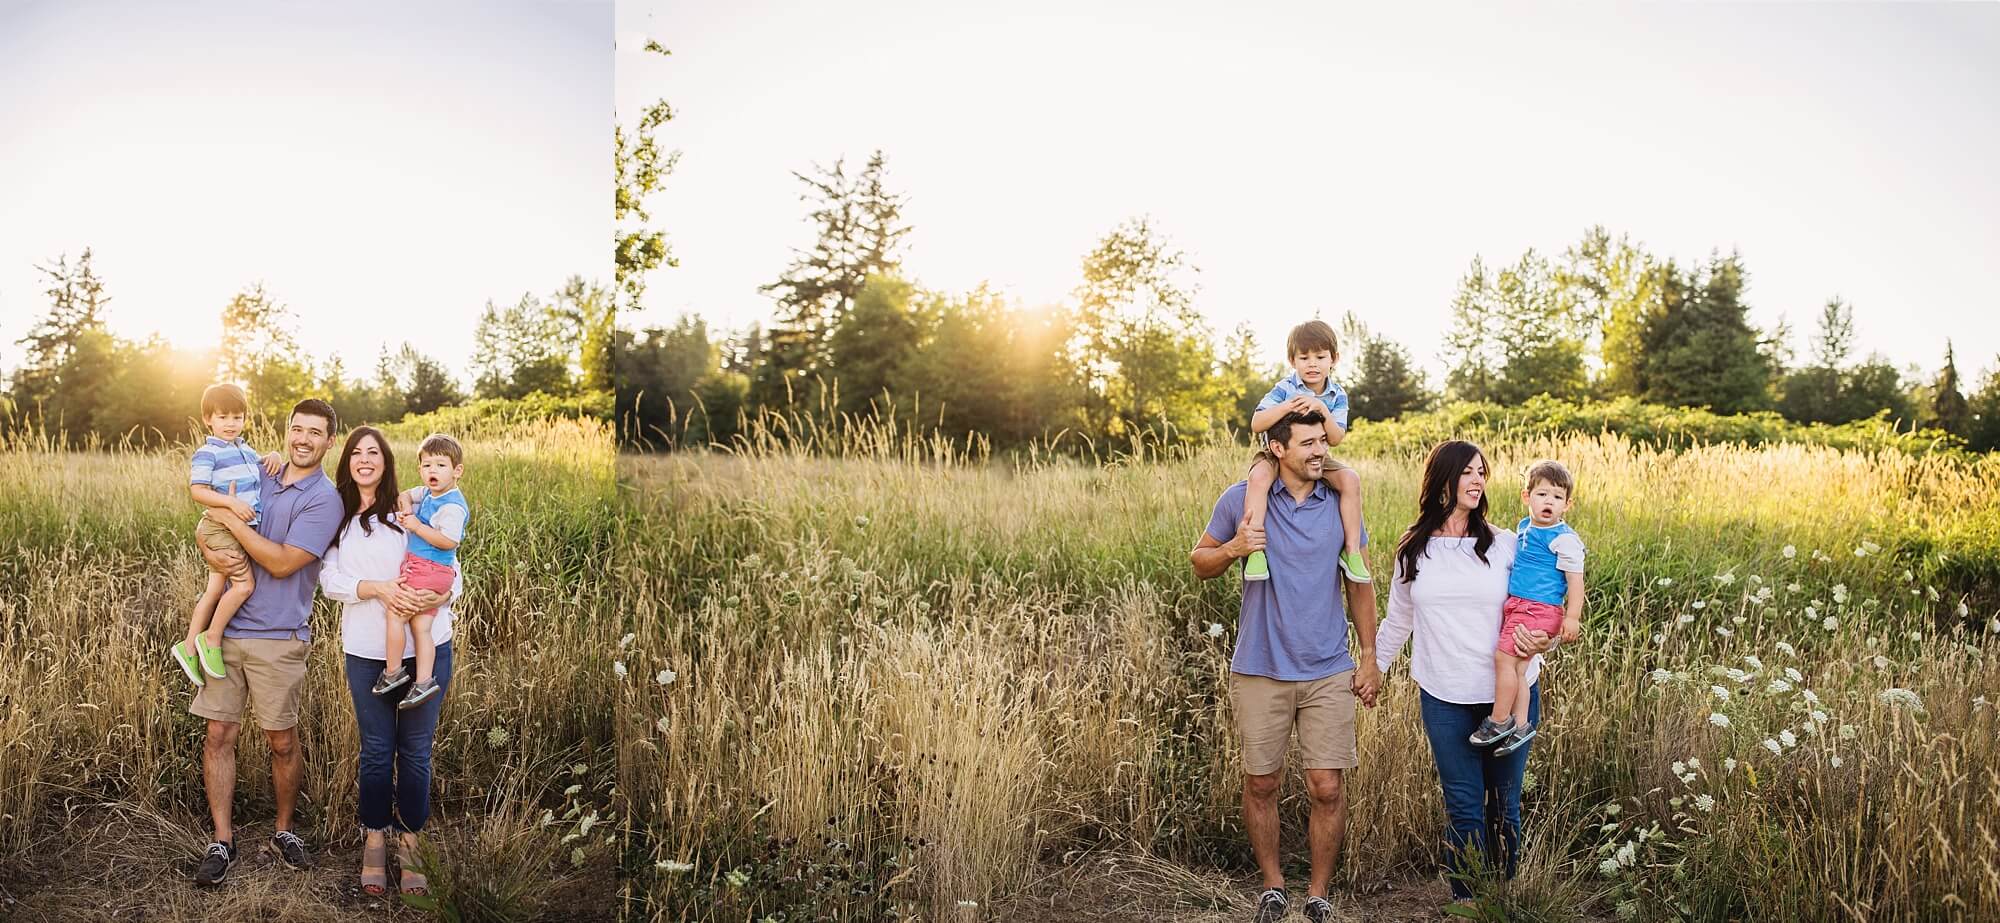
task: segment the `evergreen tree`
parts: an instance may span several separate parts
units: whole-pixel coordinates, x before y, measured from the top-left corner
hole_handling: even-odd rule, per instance
[[[1924,417],[1924,425],[1962,436],[1970,431],[1971,413],[1967,399],[1961,392],[1952,343],[1947,339],[1947,352],[1944,365],[1931,388],[1931,398]]]
[[[563,397],[573,393],[569,344],[561,329],[561,319],[532,295],[525,293],[515,305],[502,309],[488,301],[474,332],[474,357],[475,393],[477,397],[515,399],[537,392]]]
[[[1447,366],[1446,389],[1453,400],[1480,402],[1495,400],[1503,361],[1499,352],[1498,331],[1502,321],[1493,284],[1480,256],[1475,256],[1460,282],[1451,307],[1451,321],[1444,338],[1444,358]]]
[[[851,308],[829,336],[829,360],[838,380],[838,413],[893,415],[897,408],[889,402],[899,401],[907,408],[910,395],[898,394],[906,368],[921,346],[929,326],[920,308],[912,304],[917,294],[914,285],[893,275],[871,274]]]
[[[1767,408],[1774,366],[1756,330],[1747,322],[1748,307],[1741,301],[1745,282],[1739,254],[1713,257],[1701,272],[1682,272],[1669,260],[1662,275],[1658,306],[1646,316],[1641,335],[1643,361],[1639,373],[1640,397],[1647,402],[1684,406],[1706,406],[1718,413],[1736,413]]]
[[[78,359],[86,337],[103,331],[103,311],[110,301],[102,281],[92,269],[92,251],[86,248],[73,266],[64,254],[55,259],[53,266],[36,266],[49,286],[43,290],[50,303],[49,312],[16,343],[26,349],[23,362],[14,372],[12,400],[17,412],[29,418],[54,421],[64,416],[63,381],[66,374],[81,380],[108,377],[108,371],[94,368],[94,363],[103,361],[108,353],[94,348]],[[88,403],[81,392],[68,396],[70,421],[63,426],[71,429],[88,416]],[[87,424],[75,431],[88,432]]]
[[[1407,413],[1428,410],[1435,398],[1426,387],[1420,370],[1416,368],[1406,348],[1385,338],[1372,336],[1363,341],[1349,393],[1351,418],[1358,420],[1390,420]]]
[[[1100,406],[1103,434],[1125,440],[1149,431],[1188,441],[1200,438],[1229,411],[1216,373],[1214,349],[1205,320],[1193,306],[1193,283],[1185,277],[1199,271],[1144,218],[1127,221],[1105,236],[1083,261],[1083,283],[1077,288],[1080,344]]]

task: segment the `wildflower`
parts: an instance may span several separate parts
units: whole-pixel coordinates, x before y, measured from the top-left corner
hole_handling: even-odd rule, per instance
[[[1623,920],[1632,920],[1637,918],[1640,909],[1638,901],[1631,899],[1619,901],[1615,908],[1618,919]]]
[[[1872,659],[1872,664],[1878,670],[1885,670],[1890,666],[1890,662],[1884,656],[1877,654]]]
[[[1656,585],[1662,587],[1667,587],[1672,585],[1674,581],[1672,577],[1663,577],[1656,579]]]
[[[1790,748],[1797,745],[1797,736],[1789,729],[1785,729],[1780,731],[1779,739],[1785,748]]]
[[[1781,755],[1783,751],[1783,747],[1777,740],[1768,738],[1761,743],[1764,747],[1775,755]]]
[[[1986,696],[1982,695],[1976,697],[1972,700],[1972,704],[1975,710],[1980,710],[1989,707],[1989,702]]]
[[[1689,757],[1686,762],[1686,764],[1690,769],[1697,770],[1701,769],[1701,763],[1699,759],[1695,757]]]
[[[1727,627],[1717,626],[1715,631],[1719,636],[1727,638],[1733,636],[1733,631]]]
[[[1713,579],[1719,584],[1725,586],[1733,584],[1736,579],[1733,573],[1725,572],[1716,574]]]
[[[865,515],[858,515],[854,517],[854,525],[858,528],[865,528],[869,525],[870,521],[869,517]]]
[[[741,869],[734,869],[724,876],[729,885],[735,888],[740,888],[747,884],[750,880],[750,875]]]
[[[1810,718],[1814,724],[1820,724],[1824,723],[1828,720],[1828,716],[1824,711],[1818,710],[1813,710],[1810,714]]]
[[[1780,652],[1789,656],[1796,656],[1796,649],[1789,643],[1781,640],[1776,642],[1775,646]]]
[[[1729,700],[1730,696],[1730,691],[1724,687],[1719,685],[1711,685],[1711,693],[1718,699],[1725,702]]]
[[[1847,602],[1849,595],[1848,590],[1844,583],[1839,584],[1835,584],[1832,589],[1832,595],[1836,603],[1843,604]]]
[[[1808,621],[1818,618],[1817,608],[1812,605],[1808,605],[1803,612],[1804,616]]]
[[[974,909],[978,907],[978,902],[973,900],[958,900],[957,907],[961,909]]]
[[[1615,859],[1620,866],[1629,867],[1636,863],[1636,841],[1628,841],[1618,849],[1614,856]]]
[[[1773,694],[1781,694],[1788,691],[1792,688],[1791,684],[1786,679],[1778,678],[1773,678],[1766,687],[1767,692]]]
[[[495,727],[490,729],[487,735],[487,743],[489,747],[496,748],[504,746],[509,740],[511,736],[508,730],[503,727]]]
[[[2000,616],[1996,616],[1988,621],[1988,629],[1990,633],[2000,634]]]
[[[636,637],[636,633],[626,633],[620,640],[617,645],[620,650],[625,649]]]
[[[1615,817],[1622,813],[1622,805],[1615,803],[1606,804],[1604,810],[1607,816]]]
[[[1814,549],[1811,554],[1813,560],[1819,562],[1830,562],[1832,558],[1823,551],[1819,549]]]
[[[1911,631],[1908,636],[1910,641],[1914,642],[1921,643],[1922,639],[1921,631]]]
[[[613,671],[618,678],[622,679],[627,676],[628,672],[626,665],[621,661],[615,661],[613,665]]]
[[[1662,668],[1656,668],[1651,672],[1650,677],[1655,684],[1665,684],[1671,681],[1675,678],[1673,672]]]
[[[1692,785],[1695,781],[1697,777],[1695,773],[1689,772],[1677,776],[1682,783]]]
[[[1713,811],[1715,804],[1713,797],[1708,794],[1704,793],[1696,796],[1695,801],[1695,806],[1704,813],[1708,813]]]
[[[1685,763],[1681,761],[1676,761],[1671,764],[1671,769],[1673,774],[1678,777],[1685,773],[1687,768]]]
[[[1796,582],[1787,583],[1787,592],[1792,593],[1796,593],[1800,592],[1802,588],[1800,584]]]
[[[1728,668],[1725,674],[1732,682],[1739,683],[1743,683],[1752,676],[1749,672],[1734,668]]]
[[[1683,625],[1692,623],[1696,618],[1691,614],[1683,613],[1677,617],[1677,624]]]
[[[1858,733],[1857,729],[1854,725],[1848,724],[1842,724],[1838,730],[1838,737],[1842,740],[1854,740]]]
[[[1818,705],[1820,700],[1816,693],[1809,689],[1804,689],[1801,693],[1803,699],[1810,705]]]
[[[1760,658],[1754,655],[1745,655],[1744,662],[1754,670],[1760,670],[1764,669],[1764,665]]]
[[[661,734],[667,733],[670,725],[667,717],[663,715],[656,720],[656,727]]]
[[[1697,600],[1690,604],[1692,608],[1698,611],[1705,609],[1707,604],[1706,600]]]
[[[1803,681],[1803,676],[1801,672],[1795,668],[1791,667],[1786,667],[1784,671],[1786,678],[1794,683],[1799,683]]]
[[[670,860],[660,860],[656,863],[656,867],[670,874],[685,873],[693,870],[694,866],[690,863],[681,862]]]
[[[1969,614],[1969,608],[1967,602],[1961,601],[1957,604],[1955,614],[1960,618],[1966,618]]]
[[[1832,616],[1827,616],[1822,622],[1823,629],[1830,632],[1838,629],[1839,623],[1837,618]]]
[[[676,672],[670,669],[661,669],[656,676],[658,684],[664,686],[672,684],[678,676]]]
[[[1599,863],[1598,867],[1599,873],[1606,877],[1616,877],[1621,867],[1615,858],[1606,858]]]
[[[1897,687],[1893,687],[1879,692],[1877,697],[1879,701],[1894,708],[1906,709],[1921,713],[1924,709],[1918,696],[1911,690]]]
[[[1733,757],[1725,758],[1723,764],[1725,773],[1732,773],[1737,766],[1737,762]]]
[[[573,796],[582,790],[582,786],[579,782],[578,784],[573,784],[564,790],[565,797]]]
[[[1934,586],[1926,585],[1924,590],[1924,594],[1929,602],[1935,602],[1939,600],[1939,595]]]
[[[1652,642],[1656,644],[1664,643],[1665,639],[1664,634],[1656,632],[1652,636]]]
[[[1747,622],[1747,617],[1742,615],[1733,616],[1732,622],[1736,625],[1740,626]]]
[[[1211,622],[1206,629],[1206,635],[1211,638],[1220,638],[1224,632],[1224,627],[1219,623]]]
[[[1914,578],[1914,574],[1909,568],[1905,568],[1902,573],[1902,578],[1903,582],[1911,582]]]
[[[1708,720],[1712,725],[1725,728],[1730,726],[1730,722],[1726,714],[1718,712],[1713,712],[1708,716]]]
[[[1797,552],[1794,545],[1788,544],[1781,549],[1781,553],[1783,557],[1789,560],[1795,558]]]
[[[1856,558],[1864,557],[1869,553],[1864,547],[1856,547],[1853,553]]]
[[[1840,768],[1843,762],[1842,758],[1837,754],[1829,756],[1829,765],[1833,768]]]

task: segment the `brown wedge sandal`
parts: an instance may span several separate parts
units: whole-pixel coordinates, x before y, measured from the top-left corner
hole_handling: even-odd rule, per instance
[[[402,895],[428,895],[427,877],[415,869],[415,857],[405,841],[399,839],[398,859],[399,869],[399,890]]]
[[[387,846],[385,833],[383,841],[373,846],[364,845],[360,879],[362,892],[372,896],[385,896],[388,892],[387,863]]]

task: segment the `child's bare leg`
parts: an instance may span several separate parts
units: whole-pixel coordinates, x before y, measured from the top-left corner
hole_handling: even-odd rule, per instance
[[[1512,707],[1512,714],[1517,726],[1526,726],[1528,722],[1531,688],[1524,679],[1530,662],[1529,658],[1513,658],[1512,671],[1513,675],[1511,684],[1515,689]]]
[[[409,622],[414,635],[415,657],[416,663],[415,682],[424,683],[431,679],[434,666],[435,652],[431,634],[432,623],[435,617],[435,610],[413,617]]]
[[[1263,529],[1270,489],[1276,478],[1275,466],[1269,459],[1259,456],[1250,469],[1245,497],[1243,525],[1252,528]]]
[[[1512,714],[1516,700],[1521,675],[1517,667],[1521,660],[1497,649],[1494,655],[1496,678],[1495,697],[1490,717],[1495,723],[1504,721]]]
[[[393,673],[401,668],[404,657],[406,638],[405,626],[409,623],[405,618],[391,612],[385,612],[385,675]]]
[[[231,619],[254,591],[254,580],[246,566],[239,578],[229,580],[227,589],[222,595],[206,628],[209,647],[220,647],[224,630]]]
[[[197,651],[196,638],[206,630],[227,588],[228,581],[224,574],[211,570],[204,592],[191,613],[189,626],[185,640],[189,652]]]
[[[1328,472],[1325,478],[1331,488],[1337,492],[1339,506],[1343,527],[1343,549],[1357,553],[1361,553],[1362,506],[1358,474],[1353,469],[1343,468]]]

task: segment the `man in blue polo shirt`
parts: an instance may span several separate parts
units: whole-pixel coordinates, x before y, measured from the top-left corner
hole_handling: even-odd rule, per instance
[[[1279,559],[1301,564],[1273,570],[1269,581],[1245,583],[1229,689],[1244,759],[1243,809],[1248,836],[1264,880],[1256,920],[1276,923],[1289,907],[1278,855],[1277,793],[1287,748],[1296,724],[1311,809],[1309,836],[1312,868],[1305,914],[1314,923],[1330,919],[1334,909],[1325,897],[1347,823],[1342,772],[1358,765],[1355,737],[1355,702],[1372,705],[1381,681],[1374,655],[1376,608],[1371,585],[1340,579],[1337,560],[1344,536],[1337,498],[1322,480],[1328,445],[1325,415],[1317,409],[1285,415],[1269,429],[1269,450],[1277,460],[1278,476],[1272,487],[1263,531],[1241,526],[1246,482],[1238,482],[1223,493],[1190,558],[1197,577],[1207,580],[1226,572],[1232,563],[1266,547]],[[1347,610],[1352,609],[1356,644],[1349,650]]]
[[[321,467],[335,431],[335,411],[326,401],[310,398],[297,404],[288,419],[283,469],[276,475],[261,471],[261,519],[254,527],[232,514],[208,518],[227,527],[245,550],[256,585],[223,632],[224,678],[208,679],[189,707],[190,713],[209,720],[203,755],[204,785],[216,835],[194,876],[197,884],[219,885],[236,853],[233,840],[232,807],[236,769],[236,744],[247,699],[269,742],[276,804],[273,846],[285,863],[299,869],[308,863],[305,842],[292,830],[294,806],[303,772],[297,733],[299,693],[305,678],[309,636],[308,617],[318,582],[320,560],[338,532],[343,514],[342,500]],[[217,552],[204,546],[200,549],[213,567],[226,571],[242,566],[242,558],[232,551]]]

